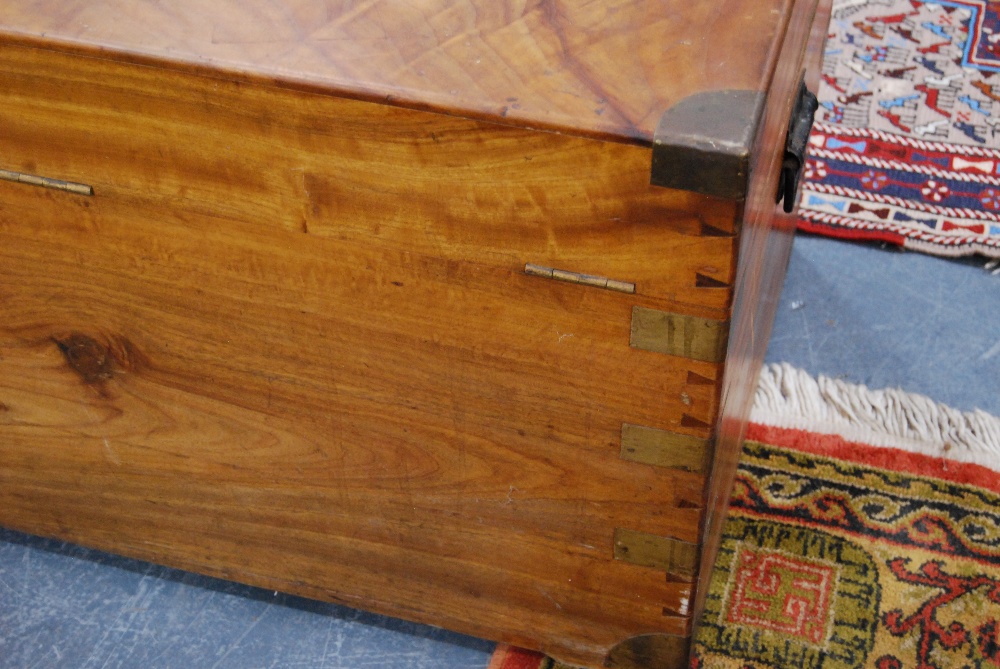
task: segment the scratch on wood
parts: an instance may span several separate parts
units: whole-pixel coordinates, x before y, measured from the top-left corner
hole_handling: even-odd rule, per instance
[[[512,485],[510,485],[505,501],[501,503],[501,506],[506,506],[512,504],[514,501],[512,497],[514,492],[518,491],[518,489]]]
[[[553,598],[550,594],[540,587],[537,587],[538,592],[540,593],[550,602],[556,607],[556,609],[561,611],[563,607]]]
[[[120,458],[111,445],[107,438],[103,438],[104,449],[109,461],[117,466],[121,466],[122,463]]]

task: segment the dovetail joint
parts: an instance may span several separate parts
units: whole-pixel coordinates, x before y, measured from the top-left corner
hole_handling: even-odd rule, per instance
[[[567,271],[528,263],[524,269],[524,273],[531,276],[542,277],[582,285],[601,288],[631,294],[635,294],[635,284],[610,278]]]
[[[0,180],[3,180],[68,192],[80,195],[91,196],[94,194],[93,187],[89,185],[12,171],[0,169]]]

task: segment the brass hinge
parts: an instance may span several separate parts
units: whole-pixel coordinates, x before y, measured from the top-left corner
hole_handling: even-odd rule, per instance
[[[0,169],[0,180],[3,180],[68,192],[80,195],[91,196],[94,194],[93,187],[89,185],[12,171]]]
[[[606,289],[631,294],[635,293],[635,284],[594,275],[590,275],[542,266],[529,263],[525,265],[524,273],[531,276],[547,278],[565,282]]]

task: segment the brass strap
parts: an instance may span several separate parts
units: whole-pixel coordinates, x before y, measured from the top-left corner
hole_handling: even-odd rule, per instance
[[[656,466],[681,469],[698,473],[704,473],[711,448],[711,440],[667,431],[659,429],[625,423],[622,427],[621,440],[621,459]]]
[[[684,315],[635,306],[633,309],[630,344],[635,348],[718,364],[724,360],[728,343],[729,322]]]

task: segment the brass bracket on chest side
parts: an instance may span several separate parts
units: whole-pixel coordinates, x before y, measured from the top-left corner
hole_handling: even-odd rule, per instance
[[[712,446],[712,440],[667,431],[659,429],[625,423],[622,427],[621,440],[621,458],[629,461],[656,466],[679,469],[700,473],[705,471]]]
[[[642,307],[633,307],[630,343],[632,347],[706,362],[719,363],[725,359],[729,333],[729,322],[671,313]]]
[[[665,572],[669,575],[683,581],[692,581],[696,575],[699,553],[697,544],[623,528],[617,528],[614,537],[614,558],[635,565],[654,568]]]

